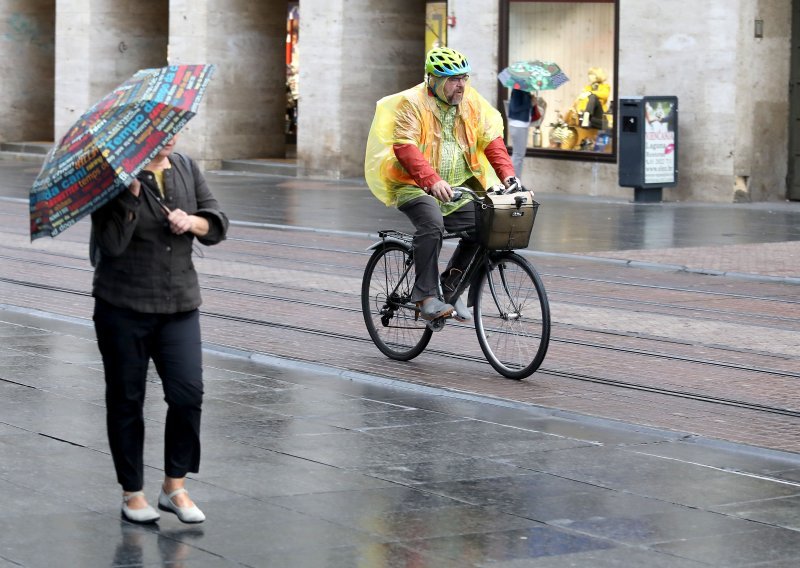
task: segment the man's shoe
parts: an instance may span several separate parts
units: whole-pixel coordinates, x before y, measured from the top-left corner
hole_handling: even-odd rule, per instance
[[[124,519],[131,522],[139,524],[148,524],[157,522],[160,518],[159,513],[150,505],[144,508],[134,509],[129,508],[127,504],[131,498],[144,495],[142,491],[138,491],[127,495],[123,495],[123,501],[121,509],[121,514]]]
[[[453,306],[445,303],[435,297],[431,297],[417,303],[421,316],[424,320],[429,321],[452,314],[454,310]]]
[[[455,312],[455,316],[456,321],[462,322],[467,322],[472,320],[472,315],[468,308],[459,296],[453,304]]]
[[[168,494],[166,494],[162,488],[158,498],[158,505],[159,509],[176,514],[179,520],[185,523],[202,523],[206,518],[203,512],[195,505],[188,507],[180,507],[173,502],[172,498],[176,495],[187,492],[184,488],[180,488]]]

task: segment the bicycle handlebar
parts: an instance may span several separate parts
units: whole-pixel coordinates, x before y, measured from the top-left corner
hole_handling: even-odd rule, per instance
[[[475,191],[468,187],[462,186],[456,186],[452,188],[453,191],[453,195],[450,202],[455,202],[461,199],[466,192],[474,200],[479,200],[479,197]],[[503,191],[494,191],[490,188],[487,192],[487,194],[493,194],[497,195],[514,193],[520,191],[524,191],[524,188],[518,180],[507,188],[504,188]]]

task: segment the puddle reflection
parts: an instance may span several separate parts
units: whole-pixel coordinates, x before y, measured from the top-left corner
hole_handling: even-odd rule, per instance
[[[162,530],[156,525],[147,526],[131,524],[124,521],[120,523],[121,537],[115,551],[111,566],[142,566],[153,565],[156,561],[155,556],[159,557],[162,566],[173,568],[188,568],[190,557],[194,548],[185,540],[203,537],[203,529],[196,527],[181,529]]]

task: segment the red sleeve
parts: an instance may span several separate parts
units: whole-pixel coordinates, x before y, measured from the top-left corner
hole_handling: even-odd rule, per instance
[[[531,121],[534,122],[538,120],[542,117],[539,106],[537,105],[533,105],[532,110]]]
[[[420,188],[426,189],[431,187],[441,179],[434,169],[428,162],[416,146],[412,144],[394,144],[393,148],[395,155],[400,163],[411,176]]]
[[[488,144],[485,150],[485,154],[490,163],[500,179],[504,180],[511,176],[515,175],[511,159],[509,155],[505,144],[502,138],[498,137]]]

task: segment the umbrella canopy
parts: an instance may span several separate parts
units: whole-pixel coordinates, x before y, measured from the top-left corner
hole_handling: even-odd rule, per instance
[[[531,92],[543,90],[553,90],[569,80],[567,76],[555,62],[532,60],[530,61],[518,61],[513,63],[498,74],[498,79],[505,87],[514,88]]]
[[[177,65],[161,68],[141,70],[100,100],[81,116],[59,143],[50,150],[30,192],[30,231],[32,240],[44,236],[55,236],[117,196],[195,114],[214,69],[214,65]]]

